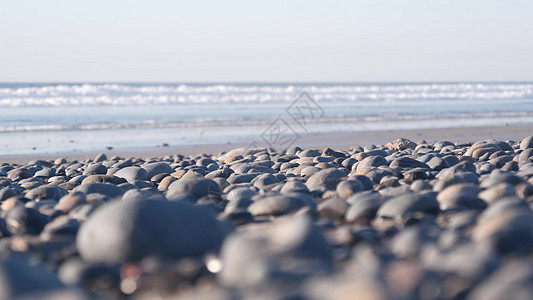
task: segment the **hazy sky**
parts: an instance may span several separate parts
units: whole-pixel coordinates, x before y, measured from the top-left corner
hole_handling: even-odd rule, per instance
[[[290,1],[173,1],[169,0],[133,1],[92,0],[88,1],[35,1],[19,0],[0,2],[0,81],[256,81],[487,81],[533,81],[533,0],[501,1],[487,0],[439,1],[418,0],[406,1]]]

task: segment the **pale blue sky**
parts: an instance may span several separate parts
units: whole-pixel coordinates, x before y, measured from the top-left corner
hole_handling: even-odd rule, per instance
[[[500,1],[487,0],[443,1],[414,0],[408,1],[289,1],[166,1],[162,0],[142,1],[41,1],[18,0],[0,2],[0,81],[216,81],[220,82],[297,81],[533,81],[533,0]]]

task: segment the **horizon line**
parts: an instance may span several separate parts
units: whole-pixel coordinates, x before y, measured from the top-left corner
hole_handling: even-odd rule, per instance
[[[454,80],[432,81],[361,81],[153,81],[149,80],[145,81],[96,81],[90,80],[88,81],[0,81],[0,84],[429,84],[433,83],[454,84],[462,83],[469,84],[478,83],[476,84],[491,83],[518,83],[533,84],[533,80]]]

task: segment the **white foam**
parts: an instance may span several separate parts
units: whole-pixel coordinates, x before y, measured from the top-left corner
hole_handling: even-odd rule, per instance
[[[37,124],[15,125],[0,125],[0,133],[33,132],[64,131],[89,131],[108,130],[131,129],[152,129],[175,128],[229,127],[238,127],[242,128],[255,127],[267,128],[276,118],[234,118],[232,119],[201,119],[177,121],[163,121],[149,120],[142,122],[119,123],[107,122],[76,124]],[[331,115],[326,115],[318,119],[313,120],[311,126],[317,126],[318,131],[323,124],[330,124],[334,126],[339,130],[339,124],[357,124],[357,126],[362,127],[378,123],[397,124],[404,122],[437,122],[453,125],[454,122],[458,121],[476,124],[477,120],[491,120],[492,124],[504,124],[510,122],[528,124],[533,123],[533,112],[484,112],[482,113],[464,113],[433,115],[417,114],[408,114],[388,113],[376,115],[349,116]],[[298,126],[293,119],[287,118],[286,121],[295,127]]]
[[[85,84],[15,85],[1,84],[0,89],[0,107],[41,106],[119,105],[175,104],[182,103],[210,103],[292,101],[303,91],[307,91],[316,101],[383,101],[422,100],[468,100],[472,99],[483,100],[528,99],[533,98],[533,84],[525,83],[449,83],[445,84],[304,84],[299,85],[283,84],[261,85],[248,85],[216,84],[212,85],[160,84]]]

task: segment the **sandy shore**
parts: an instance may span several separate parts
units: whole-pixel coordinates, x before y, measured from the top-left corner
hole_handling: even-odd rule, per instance
[[[407,130],[391,130],[340,132],[317,132],[310,134],[301,135],[292,145],[306,148],[314,148],[321,149],[327,147],[334,147],[340,149],[347,149],[356,145],[375,144],[383,144],[391,141],[399,137],[403,137],[415,141],[424,140],[428,142],[433,142],[441,140],[450,140],[456,142],[471,142],[488,139],[507,140],[520,140],[525,137],[533,134],[533,125],[511,125],[510,126],[490,127],[442,128]],[[200,153],[207,153],[214,154],[236,148],[249,146],[251,141],[246,143],[194,144],[164,147],[134,148],[123,151],[107,151],[106,155],[116,155],[124,157],[158,157],[170,154],[178,154],[190,155]],[[15,155],[0,156],[0,163],[25,163],[31,160],[38,159],[48,160],[60,157],[81,160],[94,157],[97,152],[87,152],[83,153]],[[265,146],[266,142],[258,145]]]

